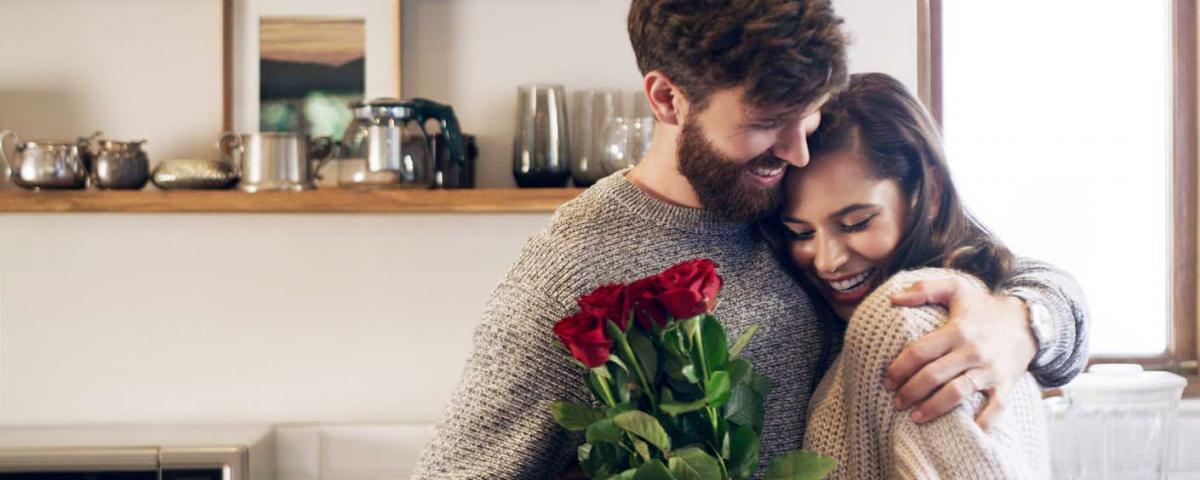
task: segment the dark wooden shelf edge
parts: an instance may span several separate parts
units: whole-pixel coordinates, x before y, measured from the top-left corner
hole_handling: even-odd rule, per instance
[[[550,212],[579,194],[583,189],[472,189],[450,190],[348,190],[329,188],[300,192],[259,192],[187,190],[167,191],[149,189],[138,191],[42,191],[0,190],[0,213],[313,213],[527,213]]]

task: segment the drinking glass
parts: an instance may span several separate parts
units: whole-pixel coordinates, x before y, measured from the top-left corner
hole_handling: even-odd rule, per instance
[[[518,94],[515,137],[513,147],[513,170],[515,179],[519,187],[564,187],[570,177],[570,146],[568,138],[568,126],[563,86],[555,84],[527,84],[518,87]]]
[[[606,129],[610,122],[623,114],[622,92],[614,89],[589,89],[575,92],[574,109],[571,113],[572,135],[571,173],[576,186],[588,186],[610,173],[602,164],[604,150]]]

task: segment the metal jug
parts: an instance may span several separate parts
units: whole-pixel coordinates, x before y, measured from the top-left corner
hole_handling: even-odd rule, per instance
[[[429,188],[436,185],[435,156],[431,147],[431,138],[424,125],[430,120],[437,120],[441,129],[438,140],[448,147],[451,161],[465,168],[467,164],[462,134],[457,118],[450,106],[419,98],[405,101],[389,98],[381,98],[368,101],[351,102],[350,106],[355,116],[343,136],[342,152],[339,158],[339,186],[353,188]]]
[[[246,192],[269,191],[299,191],[316,188],[313,179],[320,179],[319,170],[335,156],[333,141],[328,137],[320,137],[310,140],[309,135],[302,133],[268,132],[239,135],[232,132],[224,132],[221,137],[218,146],[225,161],[229,162],[241,179],[239,188]]]
[[[87,159],[88,138],[80,138],[76,142],[56,141],[21,141],[16,133],[10,130],[0,131],[0,165],[10,173],[12,182],[24,188],[36,190],[43,189],[78,189],[86,187],[88,178]],[[4,152],[4,139],[11,135],[16,142],[16,158],[9,159]]]

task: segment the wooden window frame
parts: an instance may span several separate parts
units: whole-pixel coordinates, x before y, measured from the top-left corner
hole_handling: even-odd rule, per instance
[[[1197,185],[1200,172],[1197,168],[1198,104],[1197,62],[1197,0],[1171,0],[1173,86],[1172,181],[1171,266],[1171,321],[1167,350],[1157,355],[1134,357],[1093,356],[1088,363],[1109,362],[1128,362],[1142,364],[1148,368],[1172,371],[1184,375],[1190,381],[1185,396],[1200,397],[1200,376],[1196,366],[1200,344],[1196,335],[1200,320],[1197,314],[1197,271],[1200,258],[1197,254]],[[942,87],[942,0],[917,0],[918,50],[918,93],[940,125],[943,118]]]

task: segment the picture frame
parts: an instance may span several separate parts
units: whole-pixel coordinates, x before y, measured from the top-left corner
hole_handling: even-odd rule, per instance
[[[344,117],[348,112],[347,99],[388,97],[401,98],[402,38],[402,0],[342,0],[335,2],[316,0],[221,0],[224,26],[223,39],[223,127],[227,132],[250,133],[262,131],[304,131],[313,126],[303,118],[305,110],[330,110],[331,105],[346,109],[337,116]],[[316,108],[303,108],[295,94],[328,87],[343,90],[362,88],[361,92],[333,92]],[[341,134],[321,120],[323,131],[314,134]],[[264,130],[264,111],[268,111],[271,121]],[[276,68],[280,59],[292,63],[281,69]],[[350,61],[361,61],[361,75],[356,65],[350,65]],[[361,58],[355,58],[355,48],[361,49]],[[292,123],[279,122],[291,117]],[[330,77],[337,86],[330,87]],[[288,81],[281,87],[280,78]],[[348,78],[344,71],[353,72]]]

